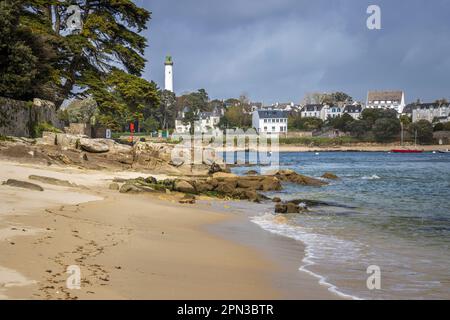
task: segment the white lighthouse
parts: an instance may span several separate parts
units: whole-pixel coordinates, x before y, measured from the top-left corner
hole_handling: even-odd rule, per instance
[[[173,64],[172,57],[170,56],[166,56],[165,65],[165,90],[167,90],[173,92]]]

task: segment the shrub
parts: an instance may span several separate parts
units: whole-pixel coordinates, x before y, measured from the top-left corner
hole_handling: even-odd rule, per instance
[[[46,122],[41,122],[34,126],[32,134],[33,137],[42,137],[43,132],[47,131],[48,132],[61,133],[62,131],[50,124]]]

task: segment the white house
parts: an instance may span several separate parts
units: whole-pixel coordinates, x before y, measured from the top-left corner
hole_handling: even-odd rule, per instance
[[[218,127],[220,121],[221,115],[216,110],[213,112],[200,112],[196,114],[194,122],[194,131],[197,132],[205,133]],[[184,123],[184,119],[187,112],[189,112],[189,108],[185,107],[183,110],[175,121],[175,133],[189,133],[191,128],[191,123]]]
[[[205,133],[216,128],[218,125],[220,121],[220,114],[213,112],[200,112],[198,115],[198,119],[194,122],[196,132],[200,132]]]
[[[403,110],[406,105],[405,102],[405,95],[403,91],[369,91],[367,97],[366,108],[372,108],[391,109],[396,110],[399,114],[403,113]]]
[[[287,134],[288,130],[288,112],[284,111],[276,110],[255,110],[252,115],[252,125],[258,133],[279,134]]]
[[[412,122],[416,122],[420,120],[426,120],[430,122],[435,122],[433,121],[442,122],[450,122],[450,105],[447,103],[440,104],[436,103],[421,103],[419,104],[415,104],[411,105],[412,111]],[[410,107],[410,105],[407,106]]]
[[[314,117],[322,119],[325,117],[323,107],[324,109],[324,105],[320,104],[306,104],[301,110],[301,116],[302,118],[307,117]]]
[[[343,108],[340,107],[335,105],[332,106],[326,105],[322,108],[321,116],[323,117],[321,118],[324,122],[325,121],[328,119],[336,118],[341,116],[343,113]]]
[[[358,120],[360,119],[363,109],[363,107],[359,104],[353,104],[351,105],[346,105],[343,110],[343,114],[349,114],[353,119]]]

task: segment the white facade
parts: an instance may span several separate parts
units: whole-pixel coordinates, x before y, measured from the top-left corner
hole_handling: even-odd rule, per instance
[[[413,107],[412,114],[412,121],[415,122],[422,120],[426,120],[433,123],[436,119],[437,122],[450,122],[450,108],[449,104],[443,104],[441,105],[433,103],[424,103],[422,104],[418,104]]]
[[[367,98],[366,108],[370,108],[391,109],[396,110],[399,114],[403,113],[403,110],[406,105],[405,100],[405,95],[403,91],[369,91]]]
[[[306,105],[302,108],[300,113],[302,118],[309,117],[313,117],[318,118],[323,120],[326,119],[326,110],[324,110],[325,106],[320,104],[310,104]]]
[[[322,110],[322,118],[320,118],[324,121],[342,116],[343,112],[342,108],[337,106],[332,106],[326,105]]]
[[[215,113],[207,112],[199,113],[196,121],[194,121],[194,132],[206,133],[218,127],[220,120],[220,115]],[[182,113],[183,117],[181,117],[175,120],[175,132],[181,134],[185,133],[189,133],[191,128],[191,123],[184,124],[183,121],[184,113]]]
[[[171,57],[169,56],[166,57],[165,66],[165,90],[169,90],[168,91],[174,92],[173,87],[173,62]]]
[[[353,119],[358,120],[360,119],[363,109],[364,108],[360,105],[354,104],[353,105],[349,105],[345,106],[343,110],[343,114],[347,114],[351,116]]]
[[[252,113],[252,125],[255,130],[259,133],[278,134],[287,134],[288,130],[288,113],[284,111],[272,110],[257,110]]]

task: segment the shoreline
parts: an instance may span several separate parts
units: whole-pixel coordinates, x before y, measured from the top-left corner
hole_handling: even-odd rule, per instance
[[[363,144],[359,145],[339,146],[331,147],[333,146],[316,147],[302,146],[281,144],[279,147],[279,152],[293,153],[296,152],[389,152],[395,149],[415,149],[422,150],[425,152],[430,152],[442,150],[450,150],[450,145],[421,145],[416,147],[412,146],[402,146],[398,144],[380,145],[365,145]]]
[[[313,278],[298,271],[300,261],[294,261],[298,265],[286,275],[286,269],[293,265],[280,263],[266,251],[236,239],[225,232],[228,225],[240,226],[242,231],[249,231],[250,220],[246,222],[232,214],[212,209],[209,204],[182,205],[177,203],[177,195],[124,195],[107,190],[108,178],[117,177],[120,173],[102,172],[60,168],[37,168],[33,166],[1,162],[6,166],[1,180],[14,177],[23,179],[31,172],[66,179],[77,183],[84,181],[91,190],[67,190],[67,188],[43,185],[46,191],[38,192],[37,197],[49,192],[57,202],[64,197],[73,201],[65,204],[35,200],[33,206],[6,213],[4,207],[0,216],[0,228],[9,240],[0,242],[0,249],[4,253],[0,259],[0,266],[16,271],[20,282],[0,284],[0,297],[14,299],[279,299],[332,299],[336,298]],[[65,289],[65,282],[68,276],[65,272],[68,265],[79,265],[82,272],[82,289],[73,291]],[[0,185],[0,193],[2,197],[9,193],[10,207],[19,203],[30,204],[25,199],[34,192]],[[274,238],[269,232],[255,229],[246,235],[256,241],[259,237]],[[72,193],[89,195],[97,198],[82,199],[78,202],[68,195]],[[299,282],[299,288],[288,288],[294,274]],[[7,234],[13,228],[28,231]],[[2,278],[0,268],[0,281],[5,282],[5,271]],[[89,174],[94,174],[92,180],[85,180]],[[297,243],[295,260],[299,253]],[[210,232],[211,228],[219,232]]]

